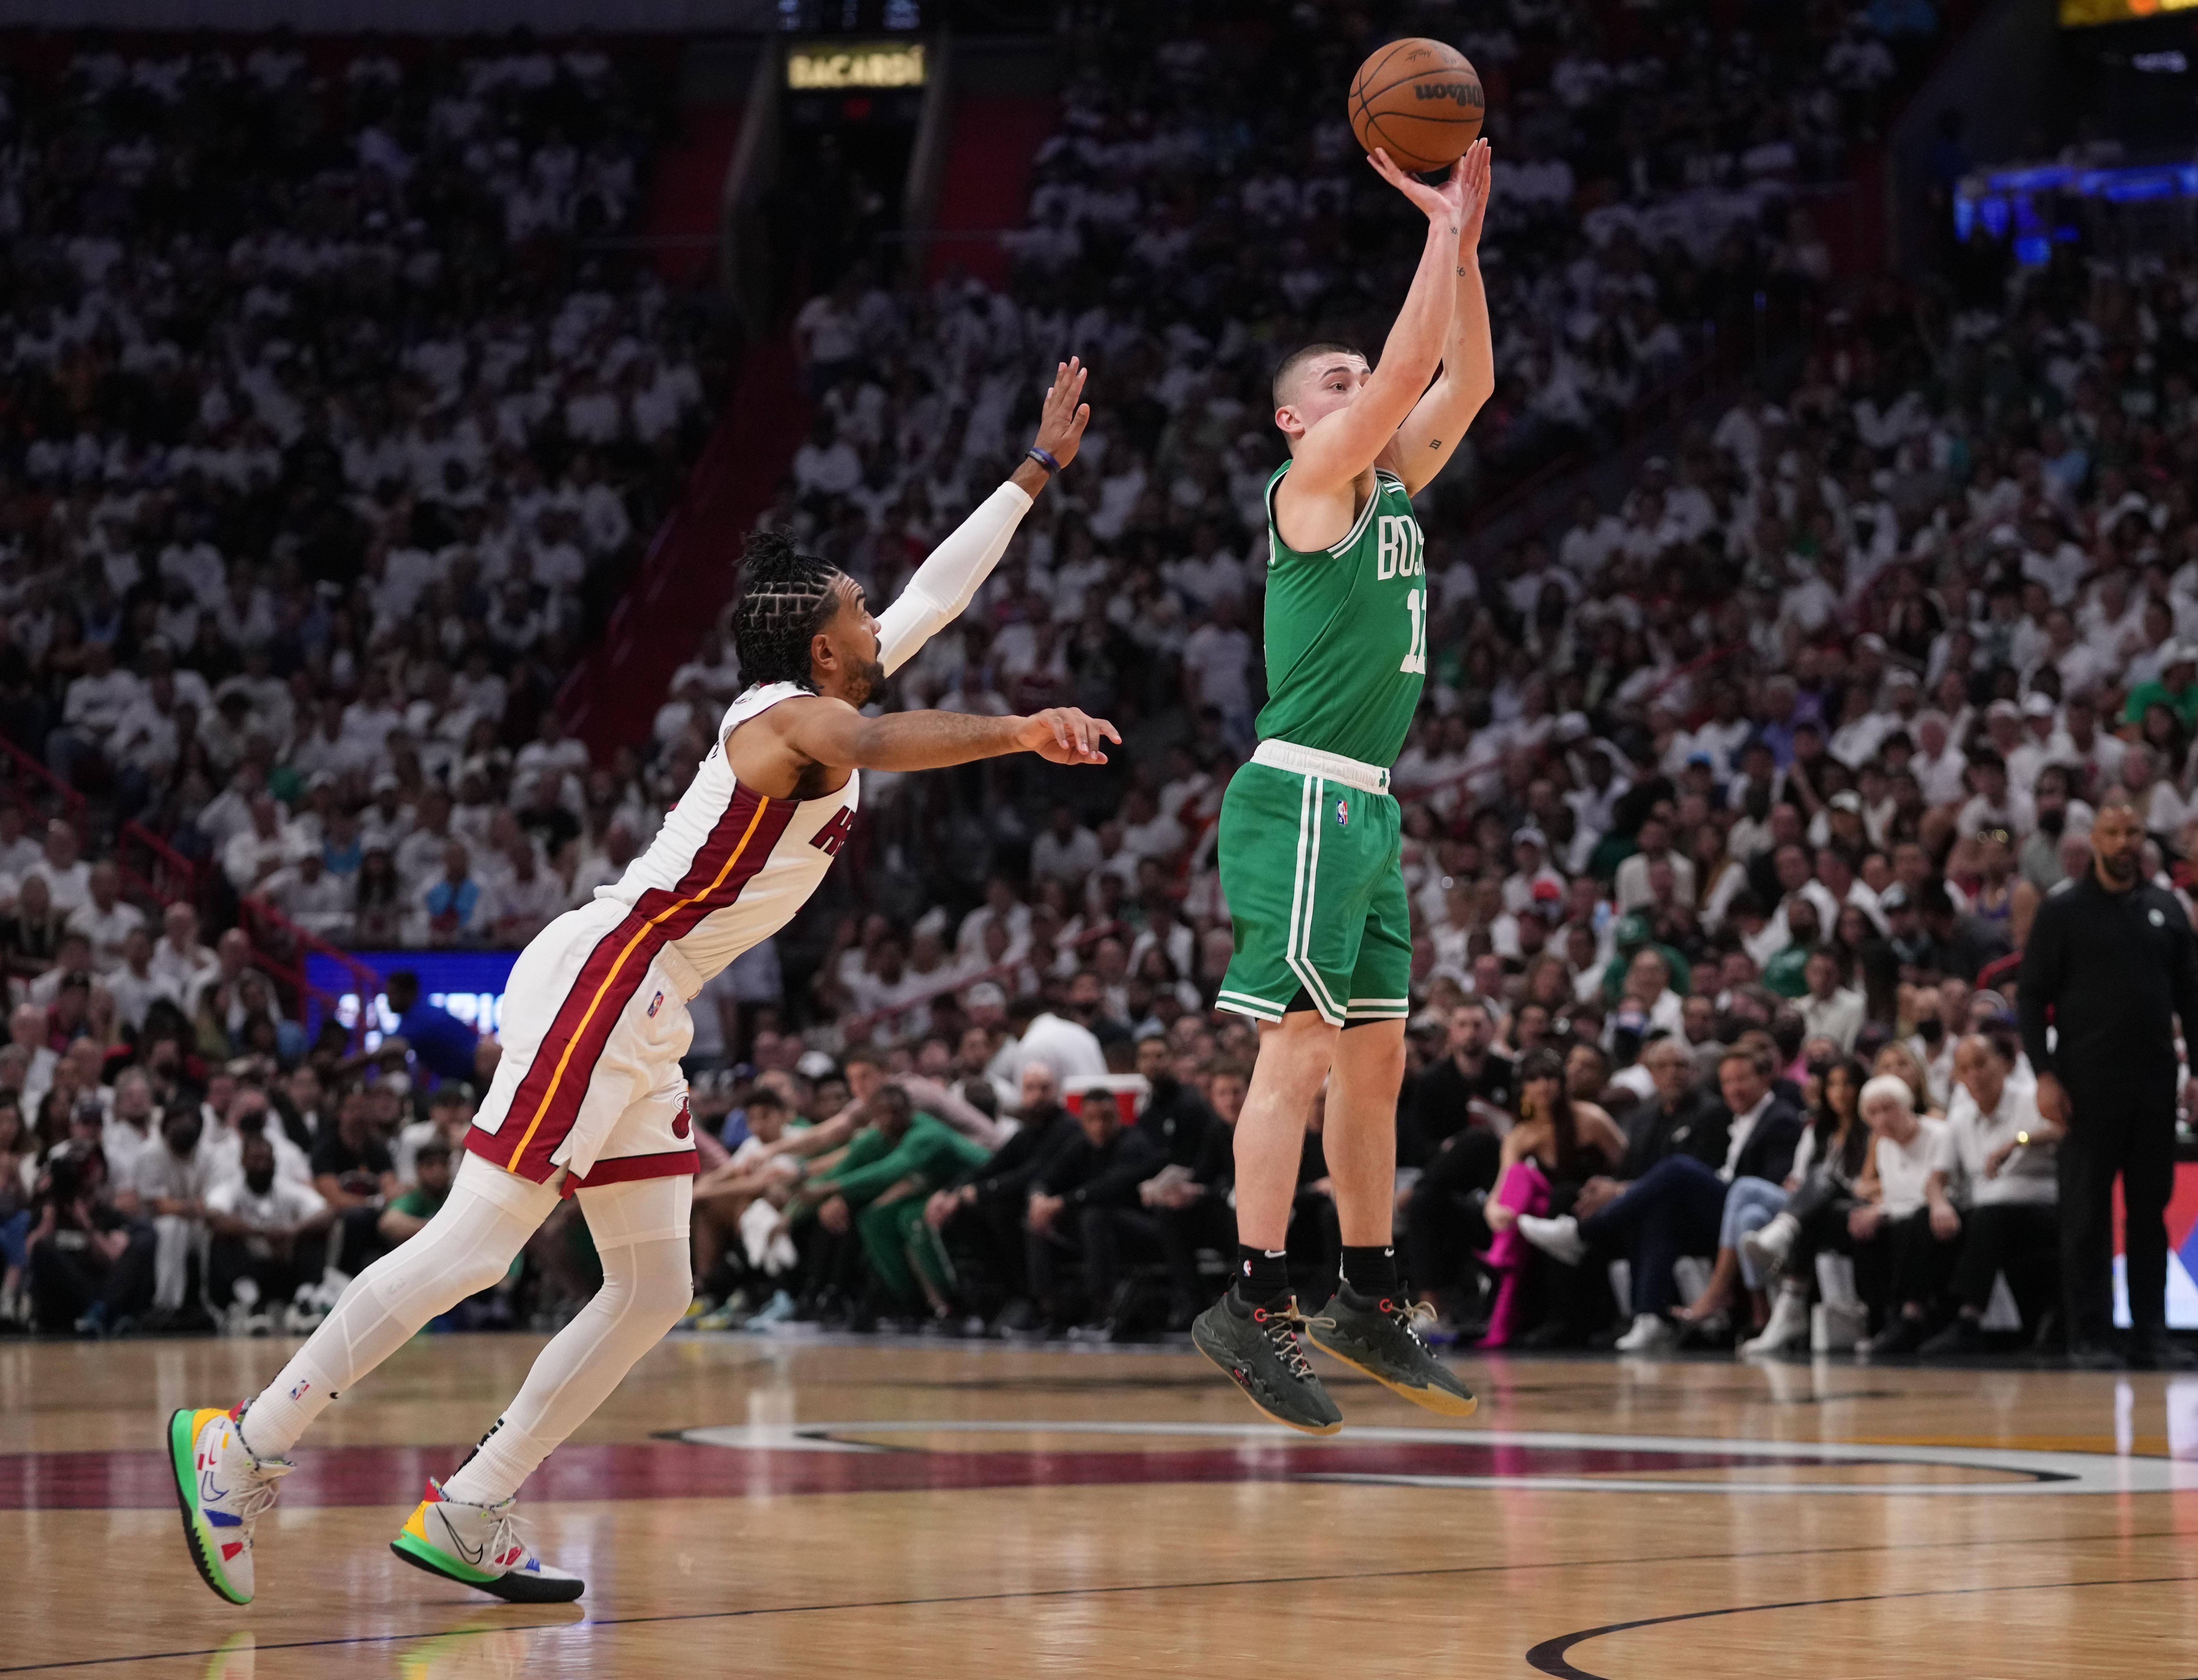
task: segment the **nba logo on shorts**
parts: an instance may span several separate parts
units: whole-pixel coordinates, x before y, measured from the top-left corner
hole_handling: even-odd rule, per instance
[[[1335,809],[1336,819],[1340,827],[1347,826],[1349,817],[1348,801],[1340,798]]]
[[[660,990],[655,993],[647,1011],[647,1015],[650,1018],[655,1017],[659,1011],[664,1000],[664,995]]]

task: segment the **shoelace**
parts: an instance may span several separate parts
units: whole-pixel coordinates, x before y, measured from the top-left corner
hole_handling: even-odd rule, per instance
[[[487,1543],[486,1558],[499,1567],[508,1567],[502,1561],[515,1553],[515,1562],[531,1554],[531,1547],[526,1541],[515,1514],[515,1501],[507,1500],[499,1505],[485,1509],[493,1520]]]
[[[1336,1321],[1329,1317],[1309,1317],[1300,1312],[1294,1303],[1282,1309],[1255,1308],[1252,1317],[1263,1328],[1290,1375],[1300,1381],[1311,1378],[1313,1372],[1297,1334],[1299,1326],[1318,1325],[1332,1328]]]
[[[1422,1324],[1433,1324],[1439,1319],[1439,1311],[1432,1305],[1422,1300],[1400,1305],[1392,1304],[1390,1310],[1392,1317],[1402,1330],[1423,1346],[1427,1345],[1419,1328]]]
[[[234,1496],[231,1504],[232,1513],[243,1522],[249,1523],[274,1506],[279,1496],[278,1479],[296,1467],[291,1462],[278,1460],[254,1460],[253,1465],[253,1484]]]

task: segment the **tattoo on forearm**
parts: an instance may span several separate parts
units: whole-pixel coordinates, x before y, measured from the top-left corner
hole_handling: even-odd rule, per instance
[[[1442,440],[1439,439],[1432,439],[1429,445],[1431,449],[1439,449],[1442,445]]]

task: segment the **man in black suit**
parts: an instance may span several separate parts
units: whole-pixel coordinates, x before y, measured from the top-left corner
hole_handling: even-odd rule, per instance
[[[1522,1215],[1518,1226],[1527,1240],[1565,1264],[1579,1265],[1593,1248],[1631,1262],[1633,1325],[1616,1346],[1621,1352],[1652,1352],[1673,1346],[1677,1334],[1667,1316],[1674,1296],[1673,1262],[1683,1255],[1709,1255],[1717,1250],[1724,1194],[1736,1177],[1753,1177],[1783,1183],[1806,1124],[1800,1112],[1773,1092],[1774,1064],[1759,1049],[1736,1046],[1720,1059],[1718,1076],[1726,1113],[1723,1157],[1715,1166],[1694,1152],[1668,1153],[1626,1189],[1588,1214],[1547,1220]]]
[[[1654,1092],[1618,1119],[1627,1142],[1626,1152],[1614,1176],[1590,1178],[1582,1191],[1576,1213],[1583,1218],[1602,1210],[1668,1155],[1686,1154],[1714,1167],[1723,1163],[1730,1116],[1715,1095],[1696,1086],[1696,1061],[1681,1038],[1668,1036],[1650,1042],[1640,1059],[1655,1084]]]

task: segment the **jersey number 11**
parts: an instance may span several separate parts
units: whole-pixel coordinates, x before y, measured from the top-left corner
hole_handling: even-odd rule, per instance
[[[1400,673],[1424,676],[1427,671],[1427,628],[1428,611],[1425,590],[1415,587],[1408,592],[1405,603],[1411,620],[1408,649],[1399,666]]]

